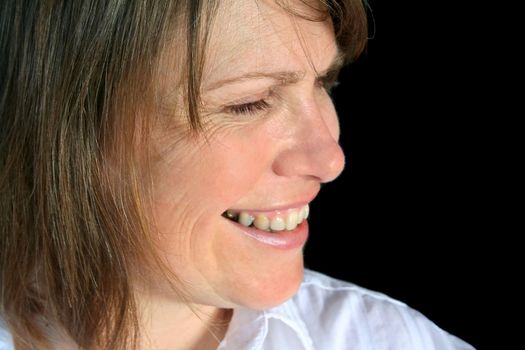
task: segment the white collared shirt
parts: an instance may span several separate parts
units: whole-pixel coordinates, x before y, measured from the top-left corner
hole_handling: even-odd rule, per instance
[[[304,280],[296,294],[286,302],[274,308],[263,311],[256,311],[244,308],[235,309],[227,333],[218,350],[385,350],[473,350],[474,348],[460,339],[442,330],[420,313],[410,308],[405,304],[379,293],[368,290],[347,282],[341,281],[313,271],[305,270]]]
[[[338,280],[310,270],[305,270],[304,280],[296,294],[286,302],[276,307],[262,311],[240,308],[235,309],[225,337],[217,350],[473,350],[474,348],[460,339],[442,330],[420,313],[399,302],[379,293],[370,291],[347,282]],[[13,350],[10,334],[0,325],[0,350]]]

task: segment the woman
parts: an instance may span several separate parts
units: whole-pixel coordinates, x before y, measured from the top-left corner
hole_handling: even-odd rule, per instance
[[[328,92],[342,64],[353,60],[363,49],[366,38],[364,6],[358,1],[276,1],[264,0],[206,1],[4,1],[1,10],[1,116],[0,158],[1,240],[0,259],[1,317],[0,349],[472,349],[467,344],[443,331],[415,311],[384,296],[304,269],[302,251],[308,235],[308,207],[322,184],[334,180],[343,169],[344,156],[338,144],[339,124]]]

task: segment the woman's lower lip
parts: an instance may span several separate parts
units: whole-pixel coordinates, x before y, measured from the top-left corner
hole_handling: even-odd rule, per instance
[[[235,226],[237,228],[244,234],[264,244],[280,249],[289,250],[298,248],[304,246],[308,238],[308,222],[306,219],[293,230],[289,231],[284,230],[277,232],[268,232],[252,227],[247,227],[231,220],[225,219]]]

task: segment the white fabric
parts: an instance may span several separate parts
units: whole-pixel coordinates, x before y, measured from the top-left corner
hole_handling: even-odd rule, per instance
[[[13,345],[12,344],[12,340],[10,335],[6,329],[5,324],[4,324],[2,319],[0,317],[0,350],[10,350],[14,349]]]
[[[402,303],[379,293],[370,291],[347,282],[341,281],[310,270],[305,270],[304,281],[296,294],[286,302],[274,308],[263,311],[257,311],[245,308],[235,308],[226,336],[217,350],[377,350],[474,350],[472,346],[442,330],[421,314]],[[13,350],[10,335],[0,324],[0,350]]]
[[[257,311],[241,308],[235,310],[226,335],[218,350],[348,350],[474,350],[472,346],[440,329],[423,315],[404,304],[379,293],[370,291],[347,282],[341,281],[313,271],[306,270],[303,283],[295,296],[281,305],[265,311]]]

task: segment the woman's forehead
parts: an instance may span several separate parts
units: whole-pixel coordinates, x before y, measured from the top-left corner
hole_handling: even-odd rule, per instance
[[[305,7],[303,0],[295,0],[289,1],[290,10],[285,10],[273,0],[245,0],[225,1],[221,0],[209,27],[204,31],[208,34],[204,52],[204,63],[200,83],[201,91],[205,91],[218,82],[254,72],[292,72],[304,75],[307,70],[313,67],[318,71],[323,71],[337,55],[337,46],[330,17],[325,21],[314,21],[301,18],[301,16],[319,17],[320,13]],[[163,105],[172,106],[182,106],[185,95],[185,84],[187,63],[184,40],[184,35],[172,38],[162,54],[156,77],[156,88]]]
[[[237,75],[254,71],[305,71],[308,65],[313,64],[316,69],[322,70],[324,62],[331,59],[337,50],[331,21],[313,21],[304,19],[294,15],[272,1],[241,0],[232,5],[231,2],[222,2],[212,27],[206,52],[206,58],[202,85],[233,74]],[[293,11],[304,14],[307,9],[293,8]],[[302,7],[306,6],[300,1],[297,1]],[[320,16],[316,13],[310,16]]]

